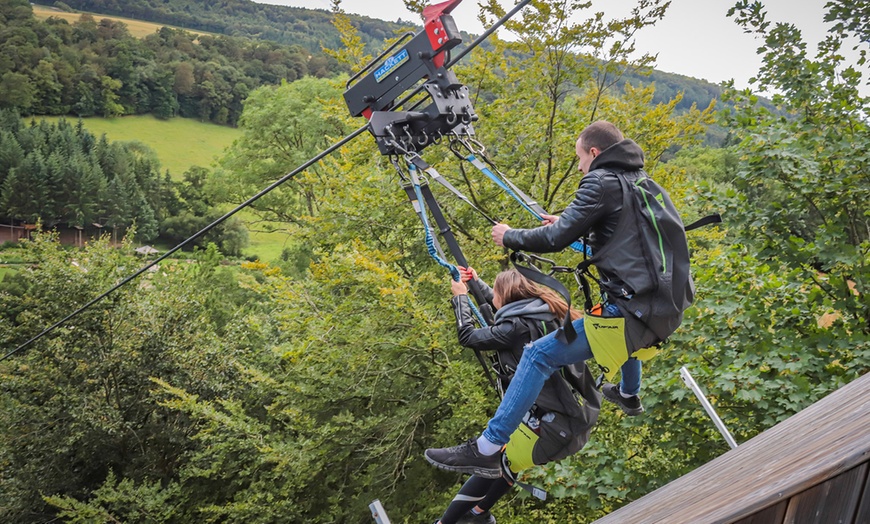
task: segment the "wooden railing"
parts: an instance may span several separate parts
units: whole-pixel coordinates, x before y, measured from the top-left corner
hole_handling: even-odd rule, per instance
[[[870,524],[870,480],[867,475],[870,464],[870,373],[857,379],[793,416],[690,473],[598,520],[593,524],[829,524]]]

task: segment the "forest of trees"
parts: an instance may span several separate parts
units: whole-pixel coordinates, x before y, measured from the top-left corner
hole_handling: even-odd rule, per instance
[[[152,242],[158,239],[177,244],[189,237],[221,215],[203,189],[207,169],[194,167],[185,173],[181,182],[174,182],[168,173],[161,174],[159,159],[151,149],[138,142],[109,142],[104,135],[98,138],[84,128],[80,120],[75,126],[62,119],[55,125],[44,120],[26,125],[14,110],[0,110],[0,219],[5,223],[39,223],[48,229],[56,226],[89,229],[97,223],[118,238],[135,224],[135,240],[142,242]],[[238,255],[247,242],[247,233],[240,221],[232,219],[198,241],[200,246],[215,241],[225,254]]]
[[[254,523],[371,523],[368,503],[380,498],[394,522],[434,522],[453,497],[462,477],[433,468],[423,459],[424,448],[445,446],[477,434],[498,403],[475,359],[457,344],[448,274],[427,256],[420,225],[388,161],[378,155],[371,137],[360,137],[254,204],[249,212],[288,231],[290,239],[280,260],[227,265],[215,245],[164,263],[26,349],[0,361],[0,520],[7,522]],[[545,503],[517,491],[493,510],[500,523],[590,522],[725,453],[728,447],[678,376],[680,366],[689,367],[737,441],[744,442],[870,370],[870,125],[867,63],[846,63],[840,50],[850,36],[866,52],[870,27],[854,0],[831,0],[825,10],[831,32],[813,53],[794,26],[769,20],[762,5],[740,0],[732,13],[733,21],[758,36],[763,63],[752,91],[725,90],[729,110],[703,105],[680,110],[681,94],[657,103],[654,86],[617,85],[620,71],[645,66],[625,55],[634,34],[666,17],[652,5],[614,23],[596,18],[569,0],[534,0],[524,14],[515,43],[494,39],[455,70],[476,98],[478,138],[516,184],[553,212],[570,203],[578,181],[574,150],[577,132],[593,120],[610,119],[645,150],[646,170],[666,188],[687,221],[720,210],[724,224],[690,233],[697,297],[682,326],[644,371],[644,416],[628,417],[606,405],[587,447],[573,457],[526,472],[524,480],[546,487],[551,497]],[[191,170],[178,194],[195,214],[242,201],[361,124],[349,118],[342,98],[343,78],[310,78],[251,90],[238,121],[243,134],[212,171]],[[66,250],[47,232],[17,248],[33,264],[0,282],[0,346],[4,355],[118,282],[141,263],[104,241]],[[488,212],[517,228],[536,225],[480,174],[460,167],[444,144],[428,148],[423,156]],[[442,203],[468,258],[485,280],[508,266],[507,253],[491,246],[489,224],[445,194]],[[95,170],[101,159],[81,148],[81,130],[65,124],[66,148]],[[714,122],[732,135],[728,148],[704,147],[703,136]],[[49,130],[3,128],[20,143]],[[365,54],[362,45],[343,49],[347,61]],[[577,263],[578,254],[553,254],[562,265]],[[759,102],[758,92],[773,93],[774,110]],[[337,27],[353,31],[346,19],[336,16]],[[496,17],[495,2],[483,14]],[[149,203],[150,187],[138,190]],[[53,212],[73,217],[73,208]]]
[[[337,62],[321,52],[314,54],[300,47],[226,36],[199,35],[165,27],[156,33],[142,39],[132,38],[123,23],[107,19],[96,20],[88,14],[72,25],[59,17],[38,22],[26,0],[1,0],[0,8],[0,108],[14,108],[26,115],[112,116],[151,113],[160,118],[186,116],[233,126],[241,114],[243,102],[251,90],[263,85],[291,81],[309,75],[324,77],[335,75],[340,69]]]
[[[132,2],[113,0],[69,0],[63,3],[77,10],[120,16],[196,30],[300,46],[310,54],[320,55],[324,47],[332,49],[341,47],[340,36],[332,25],[332,15],[327,11],[258,3],[248,0],[222,0],[218,2],[206,0],[143,0]],[[359,36],[371,52],[381,48],[385,39],[394,37],[399,32],[413,30],[422,23],[418,20],[390,22],[354,15],[352,19]],[[55,5],[54,0],[42,0],[36,4]]]
[[[0,116],[0,215],[52,227],[59,225],[84,227],[96,222],[114,229],[120,228],[122,233],[136,220],[139,236],[148,242],[157,236],[158,222],[177,210],[177,200],[172,198],[172,185],[168,178],[161,178],[158,159],[150,150],[126,143],[109,143],[104,136],[99,140],[79,124],[74,127],[63,120],[56,126],[43,121],[37,125],[25,126],[16,112],[3,109]]]
[[[340,35],[332,23],[332,14],[319,10],[256,3],[249,0],[210,2],[201,0],[125,2],[113,0],[71,0],[63,4],[79,10],[121,16],[238,37],[246,37],[262,42],[276,42],[281,46],[260,45],[254,55],[238,42],[230,44],[215,43],[215,47],[230,47],[216,50],[229,58],[238,57],[247,65],[243,68],[234,60],[231,64],[259,83],[277,83],[282,78],[292,81],[307,74],[322,77],[335,72],[338,66],[323,49],[340,49],[343,45]],[[704,106],[722,94],[722,88],[706,81],[653,70],[645,73],[630,70],[619,81],[620,87],[627,82],[637,85],[653,82],[657,85],[655,102],[668,101],[679,92],[683,94],[678,106],[679,110],[687,110],[693,105]],[[384,46],[384,41],[404,32],[419,30],[419,21],[391,23],[355,15],[349,17],[368,53],[377,54]],[[171,44],[176,52],[169,57],[158,51],[157,61],[163,63],[165,58],[171,62],[197,60],[210,61],[200,55],[189,57],[183,55],[191,50],[190,42],[196,40],[192,37],[184,42]],[[150,111],[160,116],[166,115],[172,106],[157,101]],[[206,118],[194,107],[184,107],[177,114]],[[348,72],[358,70],[362,63],[346,63],[343,69]],[[214,120],[235,123],[238,113],[232,110],[229,117]],[[217,85],[218,98],[228,90],[225,86]],[[130,80],[113,75],[110,67],[109,77],[125,82]],[[35,3],[52,5],[56,3],[46,0]],[[182,102],[186,93],[180,93]],[[215,97],[204,93],[205,98]],[[257,72],[258,66],[265,71]],[[201,81],[198,73],[197,84]]]

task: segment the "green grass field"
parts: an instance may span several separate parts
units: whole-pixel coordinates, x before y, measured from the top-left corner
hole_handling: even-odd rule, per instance
[[[168,120],[160,120],[148,115],[142,116],[127,116],[108,119],[95,117],[82,119],[86,129],[99,136],[105,133],[109,141],[140,141],[156,151],[164,170],[168,168],[174,180],[180,180],[184,172],[193,165],[209,167],[235,139],[241,136],[241,131],[230,127],[201,122],[195,119],[175,118]],[[271,262],[278,259],[288,240],[287,235],[282,233],[261,233],[250,231],[250,246],[243,251],[247,255],[255,255],[265,262]],[[254,221],[254,217],[244,211],[238,215],[243,221],[250,223]],[[40,117],[55,123],[61,117]],[[160,246],[162,251],[174,246]],[[74,122],[75,118],[67,117],[67,120]]]
[[[121,21],[126,25],[129,32],[133,37],[141,38],[154,33],[166,24],[159,24],[116,16],[93,13],[86,13],[93,16],[95,20],[108,19]],[[34,16],[38,19],[42,20],[51,17],[61,18],[72,24],[79,20],[82,14],[87,12],[66,12],[52,7],[37,5],[32,5]],[[204,32],[185,29],[183,30],[196,34],[208,34]],[[167,26],[178,29],[180,29],[174,26]]]
[[[293,240],[287,233],[279,232],[261,232],[249,231],[249,235],[250,245],[242,251],[246,255],[256,255],[261,261],[270,263],[279,260],[284,248],[293,245]],[[253,216],[244,212],[240,214],[240,218],[248,224]]]
[[[209,167],[235,139],[241,136],[241,131],[232,127],[200,122],[195,119],[178,117],[167,120],[161,120],[149,115],[137,115],[112,118],[100,118],[94,117],[82,119],[86,128],[98,137],[105,133],[109,141],[140,141],[155,150],[164,170],[168,169],[173,179],[180,180],[184,172],[193,165]],[[60,117],[37,117],[55,123]],[[65,117],[69,122],[76,123],[75,117]]]

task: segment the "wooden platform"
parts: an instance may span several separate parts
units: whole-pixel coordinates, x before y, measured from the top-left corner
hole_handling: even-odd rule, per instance
[[[870,373],[857,379],[795,415],[703,466],[599,520],[594,524],[810,524],[870,524],[870,481],[867,476],[870,465]]]

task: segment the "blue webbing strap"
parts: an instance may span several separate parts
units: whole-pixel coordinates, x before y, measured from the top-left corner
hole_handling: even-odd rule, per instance
[[[420,186],[419,178],[416,173],[416,168],[413,164],[409,164],[409,170],[413,186],[421,211],[419,214],[424,227],[425,237],[425,242],[430,256],[440,265],[448,270],[455,281],[459,281],[461,277],[459,271],[455,266],[444,259],[437,251],[435,247],[434,235],[432,234],[426,211],[424,200]]]
[[[425,237],[425,241],[429,255],[440,265],[449,271],[454,281],[460,281],[461,277],[460,273],[457,267],[444,259],[438,252],[436,248],[434,235],[432,234],[426,211],[425,202],[422,192],[416,166],[412,163],[409,163],[409,171],[415,194],[420,207],[420,211],[419,215],[424,227]],[[482,327],[489,326],[483,316],[471,299],[466,295],[469,305]]]
[[[426,219],[419,195],[412,184],[407,184],[408,183],[402,185],[405,190],[407,195],[413,206],[415,212],[421,220],[425,224]],[[445,259],[445,254],[437,238],[433,236],[432,241],[437,254],[443,259]]]
[[[402,183],[404,189],[409,199],[412,203],[425,228],[427,236],[427,248],[434,247],[441,260],[446,261],[435,236],[432,237],[425,206],[428,201],[436,222],[441,229],[442,234],[456,260],[462,264],[467,265],[464,257],[450,230],[428,185],[423,188],[414,172],[414,181],[410,180],[400,165],[398,156],[391,156],[390,159]],[[491,314],[488,303],[486,304],[479,285],[472,281],[469,285],[469,292],[487,309],[482,312],[476,308],[469,298],[469,303],[482,326],[486,326]],[[474,352],[477,359],[483,368],[484,375],[501,398],[502,393],[498,383],[491,373],[490,369],[480,351],[475,348]],[[428,240],[431,235],[431,242]]]
[[[466,159],[468,161],[505,191],[538,220],[543,221],[541,214],[543,210],[539,206],[534,203],[528,203],[517,195],[517,192],[500,177],[494,174],[489,167],[478,159],[474,154],[470,154]]]
[[[544,220],[542,216],[544,212],[543,208],[529,198],[505,178],[498,176],[485,164],[477,158],[474,154],[470,154],[466,159],[469,162],[494,182],[531,214],[540,221]],[[592,250],[581,241],[575,241],[569,247],[576,252],[582,253],[585,252],[587,256],[592,256]],[[525,198],[521,198],[518,194],[522,194]]]

